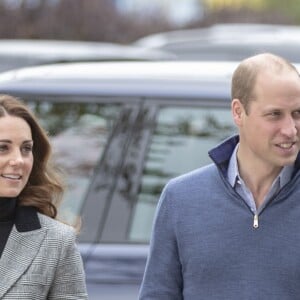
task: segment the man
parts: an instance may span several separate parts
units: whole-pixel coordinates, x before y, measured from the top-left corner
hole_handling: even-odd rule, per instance
[[[170,181],[165,188],[158,205],[150,247],[150,252],[140,293],[140,299],[171,300],[185,299],[190,300],[209,299],[236,300],[234,299],[279,300],[300,299],[300,156],[298,155],[300,146],[300,77],[295,67],[282,58],[265,52],[242,61],[233,74],[232,83],[232,115],[240,135],[228,139],[209,152],[213,164],[204,167]]]

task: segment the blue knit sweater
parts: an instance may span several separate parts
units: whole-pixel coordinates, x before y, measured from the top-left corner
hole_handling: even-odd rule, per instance
[[[278,300],[300,299],[300,190],[299,159],[295,164],[295,173],[291,181],[283,187],[261,212],[259,216],[259,228],[253,228],[253,214],[241,197],[235,192],[226,179],[226,168],[232,152],[239,138],[233,137],[211,151],[210,155],[215,163],[172,180],[167,184],[160,198],[155,219],[148,260],[139,299],[148,300],[175,300],[179,299],[194,300],[236,300]]]

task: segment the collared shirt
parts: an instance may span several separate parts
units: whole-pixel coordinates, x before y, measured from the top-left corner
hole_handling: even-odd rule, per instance
[[[229,162],[228,170],[227,172],[228,180],[231,185],[235,190],[244,200],[253,212],[254,214],[259,213],[268,202],[284,185],[290,181],[292,174],[293,170],[293,166],[284,166],[279,174],[275,179],[272,184],[270,189],[265,198],[262,205],[257,209],[256,204],[254,198],[252,194],[241,177],[239,173],[237,158],[237,152],[239,144],[235,148]]]

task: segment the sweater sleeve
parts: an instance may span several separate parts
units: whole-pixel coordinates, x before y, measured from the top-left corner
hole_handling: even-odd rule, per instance
[[[150,243],[150,250],[142,283],[140,290],[139,299],[142,300],[165,300],[170,299],[175,300],[179,300],[183,299],[182,292],[183,284],[180,259],[179,258],[178,249],[174,224],[174,206],[167,185],[163,191],[158,204],[153,226],[152,235]]]

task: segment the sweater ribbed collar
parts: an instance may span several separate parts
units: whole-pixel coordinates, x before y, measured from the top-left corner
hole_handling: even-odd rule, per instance
[[[4,222],[13,220],[15,215],[16,207],[16,202],[17,204],[16,198],[4,197],[0,197],[0,222]]]

